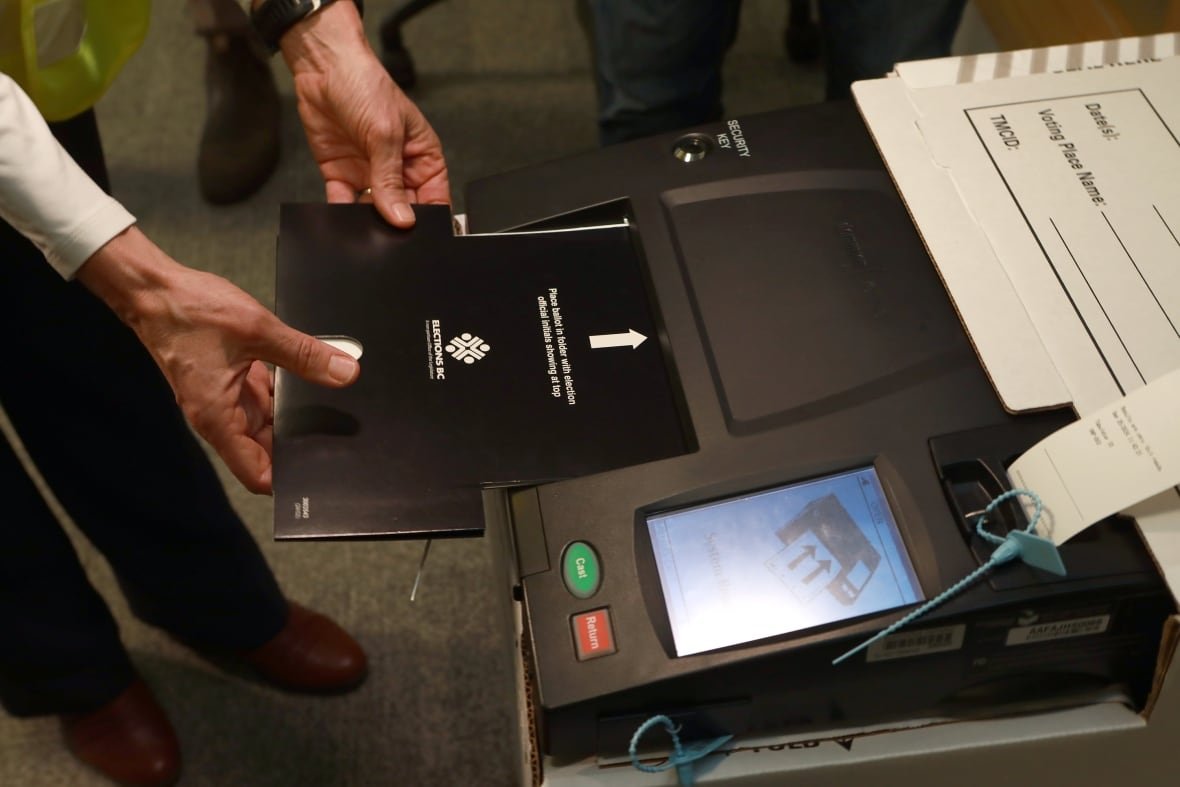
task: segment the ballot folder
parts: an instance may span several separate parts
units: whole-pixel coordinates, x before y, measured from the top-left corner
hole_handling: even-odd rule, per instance
[[[388,225],[371,205],[300,204],[282,207],[278,248],[276,311],[280,319],[301,330],[360,350],[361,375],[345,389],[323,388],[278,369],[275,389],[274,528],[276,538],[423,537],[482,534],[481,488],[535,483],[588,474],[684,453],[692,446],[658,334],[632,229],[626,221],[576,230],[472,236],[456,235],[448,206],[416,206],[417,225],[407,232]]]

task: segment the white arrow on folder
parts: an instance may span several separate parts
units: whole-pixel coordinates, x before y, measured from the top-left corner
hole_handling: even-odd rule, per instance
[[[630,328],[627,332],[611,334],[593,335],[589,336],[590,344],[593,349],[602,348],[630,346],[634,349],[644,342],[647,337]]]

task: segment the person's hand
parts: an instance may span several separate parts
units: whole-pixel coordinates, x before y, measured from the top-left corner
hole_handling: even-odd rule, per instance
[[[372,200],[381,215],[393,225],[406,229],[415,223],[410,203],[450,204],[450,195],[446,164],[439,139],[420,111],[394,83],[367,43],[354,3],[336,2],[295,25],[281,40],[282,53],[293,74],[299,110],[311,150],[324,178],[328,202],[342,203]]]
[[[273,419],[273,380],[266,362],[280,366],[311,382],[332,387],[348,386],[359,374],[359,363],[352,357],[308,335],[292,329],[245,292],[219,276],[188,268],[173,260],[133,226],[104,245],[81,266],[76,277],[104,301],[135,331],[165,375],[187,420],[226,462],[231,472],[252,492],[267,493],[271,490]]]

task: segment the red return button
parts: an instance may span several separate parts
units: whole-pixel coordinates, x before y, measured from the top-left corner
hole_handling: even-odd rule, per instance
[[[571,618],[576,652],[578,660],[586,660],[615,653],[617,649],[615,645],[609,613],[607,607],[575,615]]]

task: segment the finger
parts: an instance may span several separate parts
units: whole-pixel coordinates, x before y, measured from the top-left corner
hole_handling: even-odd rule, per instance
[[[257,494],[269,494],[271,490],[271,457],[269,451],[253,439],[244,435],[226,435],[216,442],[209,440],[232,474],[250,491]]]
[[[247,426],[248,415],[233,407],[228,411],[215,406],[203,406],[189,402],[181,405],[185,416],[196,431],[214,450],[222,459],[232,474],[249,490],[256,493],[269,492],[271,454],[243,431]]]
[[[267,426],[254,435],[256,442],[260,445],[273,463],[273,426]]]
[[[355,188],[350,184],[344,181],[336,180],[326,180],[325,187],[326,198],[329,203],[337,204],[342,203],[346,204],[357,202],[357,193]]]
[[[283,368],[310,382],[331,387],[341,387],[351,384],[358,377],[360,370],[359,362],[350,355],[304,333],[294,330],[275,318],[263,337],[262,343],[254,348],[258,359]]]
[[[394,226],[404,229],[412,227],[415,222],[415,216],[405,189],[404,181],[403,162],[400,139],[385,138],[381,140],[377,150],[371,153],[369,180],[374,203],[384,219]]]
[[[451,196],[447,172],[445,169],[434,177],[428,180],[417,188],[417,202],[425,204],[451,204]]]
[[[243,385],[241,403],[246,416],[246,432],[257,439],[262,430],[273,423],[273,389],[270,371],[264,363],[255,360],[250,367]],[[260,441],[266,449],[266,444]]]
[[[429,204],[451,204],[451,198],[446,161],[440,140],[423,115],[411,104],[406,112],[406,140],[402,154],[404,161],[404,180],[407,186],[414,186],[415,202]]]

